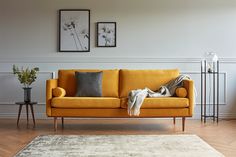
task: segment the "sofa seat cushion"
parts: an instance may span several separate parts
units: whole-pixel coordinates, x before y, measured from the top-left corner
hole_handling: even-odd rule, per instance
[[[108,97],[60,97],[56,97],[52,99],[51,106],[57,108],[89,108],[87,109],[96,108],[120,108],[120,99],[116,98]]]
[[[160,108],[182,108],[189,107],[189,99],[187,98],[171,97],[166,97],[162,98],[145,98],[143,103],[141,107],[142,108],[146,109],[151,108],[155,109]],[[127,108],[127,106],[128,98],[122,98],[121,101],[121,108]]]

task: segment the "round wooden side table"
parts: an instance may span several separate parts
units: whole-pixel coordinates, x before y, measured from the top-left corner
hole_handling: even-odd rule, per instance
[[[21,113],[22,107],[24,105],[26,105],[26,109],[27,119],[27,124],[28,126],[29,119],[28,110],[28,106],[30,106],[32,116],[33,120],[34,128],[35,126],[35,119],[34,114],[33,105],[37,104],[37,102],[16,102],[15,104],[19,105],[19,108],[17,122],[17,126],[18,126]]]

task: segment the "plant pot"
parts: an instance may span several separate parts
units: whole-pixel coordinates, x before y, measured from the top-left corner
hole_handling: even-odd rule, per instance
[[[27,87],[22,88],[24,89],[24,102],[28,103],[29,102],[31,101],[31,89],[33,88]]]

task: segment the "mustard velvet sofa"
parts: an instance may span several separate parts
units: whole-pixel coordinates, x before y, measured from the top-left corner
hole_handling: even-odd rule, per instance
[[[129,92],[135,89],[148,87],[152,90],[157,90],[160,86],[165,84],[179,75],[179,69],[163,70],[130,70],[126,69],[114,70],[82,70],[72,69],[68,70],[58,70],[58,79],[46,80],[46,112],[48,117],[54,117],[54,129],[57,130],[57,118],[62,118],[62,126],[64,126],[64,117],[99,118],[135,118],[131,117],[127,114],[127,97]],[[146,98],[143,103],[138,118],[147,118],[172,117],[175,125],[175,117],[182,117],[182,129],[184,132],[185,126],[185,117],[192,117],[194,108],[194,92],[193,87],[194,85],[192,80],[184,80],[183,84],[187,91],[187,97],[183,98],[177,97],[148,98]],[[86,72],[96,72],[103,71],[102,90],[103,97],[74,97],[77,85],[76,86],[75,71]],[[62,97],[53,97],[52,90],[57,87],[65,88],[66,96]]]

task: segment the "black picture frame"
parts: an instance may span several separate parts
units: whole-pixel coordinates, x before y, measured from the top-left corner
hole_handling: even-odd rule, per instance
[[[59,12],[59,41],[58,51],[61,52],[90,52],[90,10],[88,9],[60,9]]]
[[[117,27],[116,22],[97,22],[97,47],[116,47],[117,45]],[[108,34],[109,36],[109,37],[107,40],[106,38]],[[110,33],[112,34],[109,34]]]

